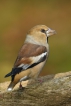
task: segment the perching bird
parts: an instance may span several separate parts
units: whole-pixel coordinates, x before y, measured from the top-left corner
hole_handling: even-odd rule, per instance
[[[52,30],[48,27],[44,25],[38,25],[34,27],[30,30],[29,31],[27,34],[24,44],[20,50],[18,54],[17,58],[15,62],[11,72],[4,76],[7,77],[11,76],[11,82],[9,86],[8,87],[9,92],[11,90],[12,90],[15,85],[19,82],[24,81],[30,79],[37,78],[46,62],[47,59],[49,54],[49,48],[48,41],[48,37],[56,33],[55,30]]]

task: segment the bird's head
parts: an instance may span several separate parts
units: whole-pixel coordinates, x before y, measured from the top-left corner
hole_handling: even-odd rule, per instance
[[[34,43],[37,42],[35,43],[43,44],[48,43],[48,37],[52,35],[56,34],[56,31],[51,29],[48,27],[44,25],[38,25],[29,30],[28,34],[27,35],[27,39],[29,37],[28,41],[30,42],[30,41]]]

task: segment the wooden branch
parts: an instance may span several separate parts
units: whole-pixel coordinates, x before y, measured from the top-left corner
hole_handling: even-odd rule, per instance
[[[27,86],[25,89],[23,89],[19,90],[17,86],[19,85],[17,85],[13,91],[9,92],[6,89],[8,85],[11,82],[0,83],[0,106],[71,106],[71,72],[67,72],[65,73],[61,73],[54,75],[49,75],[39,78],[38,79],[38,80],[34,81],[31,81],[31,83],[27,85],[28,81],[27,83],[26,81],[23,85],[24,86],[28,85]],[[39,80],[44,80],[41,83],[38,81]]]

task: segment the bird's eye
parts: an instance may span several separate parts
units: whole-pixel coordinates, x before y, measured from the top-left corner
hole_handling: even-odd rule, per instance
[[[43,29],[41,29],[41,32],[45,33],[45,30]]]

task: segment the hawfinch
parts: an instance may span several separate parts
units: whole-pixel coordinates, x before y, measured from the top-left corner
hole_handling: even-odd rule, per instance
[[[29,32],[27,34],[24,44],[21,48],[19,52],[16,60],[13,67],[11,72],[4,76],[7,77],[11,76],[11,82],[8,87],[9,92],[11,90],[12,90],[15,85],[19,82],[27,80],[33,78],[31,79],[35,78],[33,79],[37,78],[46,62],[47,59],[49,54],[49,48],[48,41],[48,37],[56,33],[55,30],[53,30],[48,27],[44,25],[38,25],[29,30]]]

